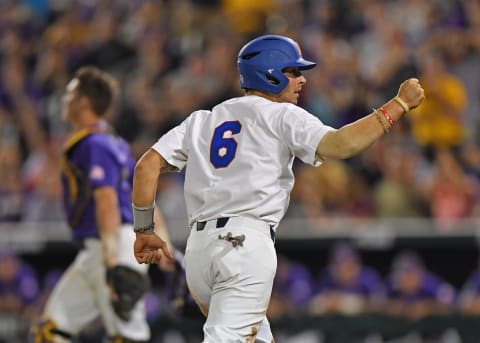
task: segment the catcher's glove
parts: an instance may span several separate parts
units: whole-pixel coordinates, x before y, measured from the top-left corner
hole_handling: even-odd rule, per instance
[[[116,266],[111,268],[107,269],[107,282],[111,288],[114,294],[111,300],[114,311],[122,320],[126,321],[130,320],[131,312],[137,302],[148,290],[150,286],[150,280],[148,276],[140,273],[133,269],[125,266]]]

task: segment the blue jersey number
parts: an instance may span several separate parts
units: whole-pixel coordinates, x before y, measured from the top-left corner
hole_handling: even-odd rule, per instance
[[[238,134],[241,130],[242,126],[239,121],[227,121],[218,126],[215,130],[212,138],[210,150],[210,160],[212,164],[215,168],[224,168],[228,166],[235,157],[238,144],[236,140],[233,137],[233,135]]]

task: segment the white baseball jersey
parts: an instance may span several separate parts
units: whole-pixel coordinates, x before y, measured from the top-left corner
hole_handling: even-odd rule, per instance
[[[166,161],[180,170],[186,167],[185,196],[190,227],[196,221],[203,221],[223,217],[241,216],[259,219],[276,226],[283,216],[289,204],[290,194],[294,181],[292,167],[294,156],[309,164],[317,166],[322,162],[316,156],[316,149],[321,138],[332,128],[323,124],[319,119],[296,105],[285,103],[277,103],[258,96],[249,95],[230,99],[214,107],[212,111],[201,110],[194,112],[179,125],[161,137],[152,148],[161,154]]]

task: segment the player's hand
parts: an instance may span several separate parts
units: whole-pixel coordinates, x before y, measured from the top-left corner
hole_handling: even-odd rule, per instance
[[[408,105],[410,110],[415,108],[419,106],[423,101],[425,97],[423,88],[420,84],[418,79],[414,78],[410,78],[401,84],[397,95]]]
[[[163,256],[164,257],[172,261],[174,258],[167,245],[165,241],[160,238],[157,234],[153,233],[146,234],[142,233],[137,233],[136,238],[134,244],[134,254],[136,259],[138,263],[143,264],[156,264],[160,262]]]
[[[184,268],[184,254],[177,249],[174,248],[172,253],[174,257],[174,259],[172,260],[164,258],[161,259],[159,264],[158,265],[159,269],[164,272],[170,272],[168,273],[178,272],[182,271]]]

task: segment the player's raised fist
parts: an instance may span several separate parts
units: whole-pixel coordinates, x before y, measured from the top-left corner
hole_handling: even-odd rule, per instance
[[[425,97],[424,90],[421,85],[418,79],[414,78],[410,78],[403,82],[400,86],[397,96],[402,100],[403,100],[410,110],[415,108],[419,106],[423,101]]]

